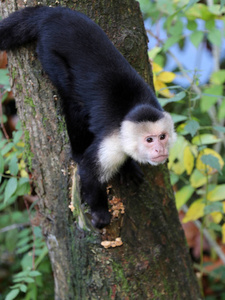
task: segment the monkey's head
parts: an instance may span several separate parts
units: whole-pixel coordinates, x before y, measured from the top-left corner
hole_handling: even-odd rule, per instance
[[[141,121],[137,122],[137,118],[130,118],[130,117],[122,122],[120,133],[121,133],[121,141],[124,152],[135,160],[141,163],[149,163],[152,165],[157,165],[163,163],[167,160],[169,154],[169,150],[171,146],[176,139],[176,134],[174,130],[174,125],[171,117],[168,113],[160,111],[158,116],[150,121],[142,117]]]

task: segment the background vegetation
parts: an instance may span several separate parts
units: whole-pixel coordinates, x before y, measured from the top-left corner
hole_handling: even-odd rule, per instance
[[[224,45],[224,11],[223,2],[209,1],[179,1],[161,0],[155,1],[139,0],[145,20],[150,43],[149,57],[152,65],[156,92],[163,107],[172,113],[178,134],[177,141],[172,150],[170,156],[169,167],[176,197],[176,202],[185,231],[195,267],[203,293],[206,299],[225,299],[225,257],[224,253],[225,233],[225,206],[224,137],[225,129],[224,125],[225,111],[224,83],[225,81],[224,58],[221,50]],[[1,99],[0,112],[1,123],[0,142],[0,279],[1,286],[0,293],[0,299],[53,299],[53,282],[51,269],[47,254],[47,248],[44,242],[39,225],[40,217],[37,205],[38,200],[35,195],[30,178],[31,166],[30,158],[26,157],[25,147],[30,141],[24,136],[18,121],[15,131],[11,131],[9,126],[12,118],[12,95],[10,95],[10,86],[5,67],[5,57],[2,56],[0,62],[0,95]],[[207,64],[211,64],[211,71],[205,74],[205,69],[209,70],[206,64],[199,68],[199,62],[206,52],[208,56]],[[191,44],[195,51],[191,52],[187,46]],[[49,285],[43,285],[47,279]],[[203,81],[202,74],[206,75]]]

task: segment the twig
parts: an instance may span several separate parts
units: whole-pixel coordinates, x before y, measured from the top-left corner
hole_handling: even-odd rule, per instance
[[[26,222],[28,223],[24,223],[14,224],[4,227],[1,229],[0,228],[0,233],[6,232],[17,228],[21,228],[30,226],[30,222]]]

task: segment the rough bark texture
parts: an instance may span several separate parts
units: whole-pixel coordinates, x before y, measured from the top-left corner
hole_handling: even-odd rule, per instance
[[[145,181],[138,189],[131,184],[127,187],[119,185],[117,178],[112,184],[111,193],[122,199],[126,208],[125,214],[111,225],[103,234],[92,229],[86,230],[79,229],[78,220],[81,216],[79,210],[73,215],[68,208],[71,196],[69,190],[71,182],[70,148],[63,118],[61,114],[60,105],[56,95],[56,90],[43,72],[40,64],[36,57],[34,45],[30,45],[25,48],[19,49],[9,54],[9,69],[12,79],[13,92],[16,97],[18,112],[23,125],[27,149],[27,158],[30,164],[40,200],[40,207],[43,218],[42,227],[48,247],[54,273],[55,283],[55,299],[174,299],[191,300],[200,299],[199,289],[192,267],[182,229],[179,222],[172,191],[166,166],[144,168],[145,176]],[[63,1],[34,1],[8,0],[0,2],[0,12],[5,18],[10,12],[24,7],[25,3],[32,6],[39,3],[54,6],[56,2],[84,12],[102,27],[116,46],[151,86],[152,78],[147,56],[147,40],[144,30],[142,17],[139,10],[138,3],[132,0],[105,1],[101,0]],[[102,238],[115,239],[118,235],[122,238],[123,246],[115,248],[105,249],[100,245]]]

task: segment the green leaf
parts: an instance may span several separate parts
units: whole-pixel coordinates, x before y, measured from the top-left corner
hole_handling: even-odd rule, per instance
[[[193,45],[197,48],[202,41],[204,37],[204,36],[203,32],[199,31],[196,31],[192,33],[190,37],[190,39]]]
[[[217,46],[220,46],[221,45],[222,37],[221,31],[219,29],[213,28],[208,35],[208,40],[213,44]]]
[[[218,139],[215,135],[209,134],[202,134],[197,136],[196,136],[192,139],[192,143],[196,145],[202,145],[213,144],[217,143],[221,141],[221,139]]]
[[[208,191],[207,198],[210,201],[220,201],[225,199],[225,184],[220,184],[222,185],[217,185],[214,189],[209,192]]]
[[[163,51],[165,52],[172,46],[178,42],[182,37],[179,35],[177,36],[172,36],[168,38],[163,46]]]
[[[24,281],[28,283],[32,283],[35,282],[33,278],[27,277],[28,278],[24,278]]]
[[[188,3],[185,9],[185,11],[189,9],[191,7],[196,3],[200,1],[201,0],[192,0],[188,1]]]
[[[213,84],[218,85],[220,85],[224,83],[225,81],[225,70],[220,70],[216,72],[215,72],[211,75],[211,79],[210,80]]]
[[[219,202],[215,202],[213,203],[212,203],[208,205],[207,204],[204,208],[204,213],[205,215],[209,214],[213,212],[219,212],[223,213],[223,203]]]
[[[222,10],[222,9],[225,4],[225,0],[221,0],[220,10]]]
[[[197,25],[196,21],[192,20],[189,20],[187,25],[187,29],[191,30],[192,31],[196,30],[197,29]]]
[[[213,129],[217,131],[225,133],[225,127],[223,126],[213,126]]]
[[[225,100],[224,98],[221,104],[220,103],[218,114],[218,118],[219,120],[223,120],[225,117]]]
[[[191,185],[195,188],[198,188],[206,184],[207,183],[207,179],[205,175],[204,175],[197,169],[195,169],[191,175],[190,180]]]
[[[1,181],[1,174],[5,173],[4,172],[4,159],[2,155],[0,153],[0,183]]]
[[[25,284],[21,284],[20,286],[20,290],[24,293],[28,292],[27,291],[27,286]]]
[[[0,69],[0,85],[3,85],[4,89],[10,91],[11,89],[9,80],[8,71],[7,69]]]
[[[176,206],[178,210],[188,201],[194,192],[195,190],[191,185],[187,185],[183,187],[177,192],[176,191],[175,198],[176,202]]]
[[[41,276],[42,275],[39,271],[33,270],[35,271],[31,271],[29,274],[29,276],[34,277]]]
[[[212,30],[215,26],[215,20],[214,19],[210,19],[206,21],[205,24],[205,28],[208,30]]]
[[[217,170],[220,174],[221,172],[221,167],[219,161],[220,160],[216,157],[210,154],[206,154],[208,155],[202,155],[201,158],[202,162],[207,165],[208,165],[213,168]]]
[[[171,113],[171,117],[172,117],[174,123],[182,122],[183,121],[187,120],[187,116],[175,114],[173,113]]]
[[[6,144],[4,148],[1,150],[1,154],[3,155],[7,154],[13,147],[14,145],[15,144],[11,142],[7,144]]]
[[[19,179],[18,183],[17,194],[18,196],[22,196],[28,194],[30,191],[30,187],[29,178],[25,178],[23,177]]]
[[[15,192],[17,187],[17,179],[15,178],[10,178],[7,183],[5,190],[4,197],[4,203],[6,203],[9,199]]]
[[[18,160],[15,154],[10,161],[9,164],[9,166],[10,174],[16,176],[18,173]]]
[[[182,91],[183,92],[180,92],[173,97],[168,99],[162,98],[158,98],[159,101],[162,107],[164,107],[166,104],[174,102],[177,102],[183,99],[186,95],[186,93]]]
[[[200,103],[200,107],[202,112],[207,112],[211,107],[213,105],[218,101],[219,96],[221,96],[223,92],[223,88],[222,86],[214,85],[212,86],[204,89],[202,95]]]
[[[199,123],[197,121],[193,120],[189,120],[184,128],[184,130],[185,130],[189,133],[190,133],[192,137],[194,136],[200,127]]]
[[[6,300],[11,300],[16,298],[20,291],[19,289],[14,289],[8,293],[5,299]]]
[[[13,140],[14,144],[17,144],[21,138],[23,134],[23,131],[21,130],[17,131],[14,131],[13,134]]]
[[[183,29],[183,22],[179,20],[178,20],[173,24],[174,25],[170,27],[168,31],[171,35],[175,36],[182,35]]]
[[[162,49],[161,47],[154,47],[154,48],[148,51],[148,55],[151,60],[155,60],[154,59],[156,56]]]

